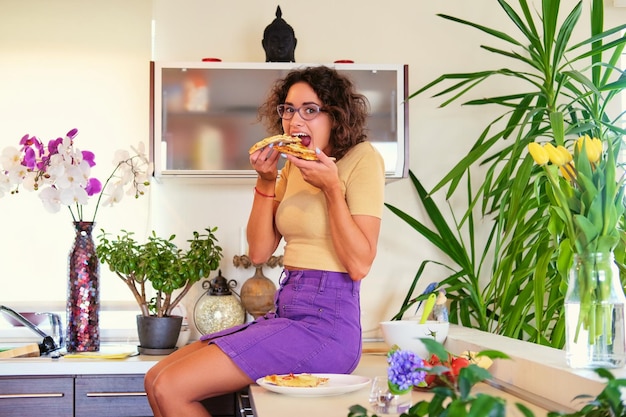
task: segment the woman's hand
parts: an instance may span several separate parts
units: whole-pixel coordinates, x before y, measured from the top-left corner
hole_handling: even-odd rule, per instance
[[[273,145],[270,145],[251,154],[249,158],[251,166],[262,180],[269,181],[277,180],[278,172],[277,166],[280,155],[278,152],[274,152]]]
[[[339,184],[338,171],[334,160],[324,154],[321,150],[317,149],[316,152],[319,160],[315,161],[304,160],[291,155],[285,154],[286,158],[294,165],[298,167],[304,180],[308,183],[322,190],[335,186]]]

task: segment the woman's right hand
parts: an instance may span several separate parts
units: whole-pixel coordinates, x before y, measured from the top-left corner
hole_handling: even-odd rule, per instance
[[[272,144],[251,154],[249,159],[252,167],[257,173],[260,178],[266,181],[275,181],[278,175],[278,169],[277,167],[280,156],[280,152],[274,152]]]

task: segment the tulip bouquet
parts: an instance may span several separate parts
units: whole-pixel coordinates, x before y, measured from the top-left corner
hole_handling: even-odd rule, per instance
[[[93,214],[89,220],[94,222],[100,204],[111,206],[120,201],[124,195],[126,185],[131,184],[126,193],[138,197],[144,194],[152,171],[152,165],[147,158],[142,142],[132,155],[126,150],[119,150],[115,153],[113,170],[103,185],[97,178],[91,176],[91,168],[96,165],[94,152],[78,149],[74,141],[79,131],[73,128],[64,137],[51,140],[46,145],[38,137],[26,135],[19,142],[20,148],[10,147],[5,148],[0,156],[0,198],[5,194],[17,194],[21,188],[31,191],[39,191],[39,196],[46,210],[52,213],[60,211],[61,206],[67,206],[74,222],[86,221],[83,209],[91,196],[98,195]],[[104,194],[107,198],[102,200]]]
[[[529,153],[537,164],[543,167],[545,175],[548,180],[551,203],[550,209],[554,220],[551,224],[558,237],[565,237],[559,241],[559,264],[571,266],[573,257],[577,255],[579,259],[592,257],[596,254],[603,254],[606,263],[620,239],[619,223],[624,211],[624,175],[618,177],[615,155],[620,146],[584,135],[574,142],[573,154],[563,146],[554,147],[550,142],[543,145],[533,142],[528,145]],[[580,310],[574,339],[576,343],[581,327],[588,332],[590,345],[599,337],[612,331],[599,323],[611,323],[608,316],[612,312],[598,305],[598,310],[591,307],[599,303],[606,302],[611,290],[611,279],[596,280],[593,275],[595,270],[604,266],[593,265],[580,268],[576,281],[580,295]]]

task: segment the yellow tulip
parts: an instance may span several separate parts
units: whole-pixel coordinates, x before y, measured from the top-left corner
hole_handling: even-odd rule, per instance
[[[533,142],[528,144],[528,150],[535,162],[539,165],[545,165],[549,160],[548,154],[544,148],[536,142]]]
[[[559,168],[561,174],[566,180],[570,181],[570,182],[576,178],[576,172],[574,167],[572,163],[567,163],[560,167]]]
[[[602,154],[603,146],[601,139],[595,138],[592,139],[588,136],[590,135],[580,136],[576,143],[578,151],[582,151],[583,144],[584,142],[585,149],[589,162],[593,163],[597,163],[599,161]]]
[[[561,156],[565,162],[563,163],[567,163],[573,160],[573,155],[563,146],[559,145],[556,149],[561,155]]]
[[[544,148],[547,153],[549,157],[550,162],[559,167],[567,163],[571,158],[565,156],[562,151],[559,150],[550,143],[545,143]]]

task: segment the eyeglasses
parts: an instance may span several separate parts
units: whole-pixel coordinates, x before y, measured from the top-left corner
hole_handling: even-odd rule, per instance
[[[285,120],[289,120],[293,118],[294,114],[297,112],[301,118],[308,121],[312,120],[318,116],[320,112],[325,111],[318,105],[313,103],[309,103],[297,108],[291,105],[285,104],[281,104],[277,106],[277,111],[280,117]]]

